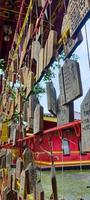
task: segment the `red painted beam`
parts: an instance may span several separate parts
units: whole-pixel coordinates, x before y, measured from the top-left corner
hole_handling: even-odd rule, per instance
[[[80,131],[81,123],[81,122],[82,121],[79,120],[69,123],[66,124],[58,127],[56,127],[46,130],[39,134],[40,133],[36,134],[32,134],[32,136],[28,136],[22,139],[18,139],[16,143],[16,146],[18,146],[18,144],[22,142],[27,141],[27,142],[31,140],[32,141],[34,139],[39,137],[39,138],[43,136],[47,136],[47,134],[50,135],[54,134],[54,132],[55,134],[57,130],[58,131],[62,133],[63,130],[65,130],[73,128],[75,130],[76,127],[79,127],[78,131]],[[11,148],[15,147],[11,144],[4,144],[6,145],[1,145],[0,148],[10,148],[13,147]],[[77,134],[78,136],[78,133]]]

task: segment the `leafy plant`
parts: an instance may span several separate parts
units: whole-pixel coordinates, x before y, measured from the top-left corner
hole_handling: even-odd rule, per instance
[[[44,88],[39,84],[41,83],[38,83],[33,87],[32,94],[37,94],[35,95],[40,96],[40,94],[46,93],[45,92],[45,88]]]

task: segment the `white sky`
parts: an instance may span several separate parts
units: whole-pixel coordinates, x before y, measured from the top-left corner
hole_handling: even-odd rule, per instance
[[[90,71],[88,61],[87,51],[86,42],[85,32],[85,28],[84,26],[82,30],[83,36],[83,41],[77,49],[76,48],[75,54],[77,54],[79,58],[78,63],[79,61],[80,67],[81,77],[82,81],[83,91],[83,97],[77,99],[74,104],[74,110],[78,112],[80,111],[80,105],[88,90],[90,86]],[[47,99],[46,94],[42,96],[40,100],[41,104],[41,106],[42,104],[44,108],[44,112],[47,113],[48,113],[47,106]],[[56,77],[53,79],[54,87],[56,88],[57,96],[58,96],[60,92],[59,90],[58,77],[58,73],[56,73]],[[88,20],[87,24],[86,22],[88,36],[89,48],[90,51],[90,20]]]

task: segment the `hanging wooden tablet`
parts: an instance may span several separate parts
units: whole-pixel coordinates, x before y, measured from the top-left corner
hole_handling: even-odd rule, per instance
[[[34,112],[34,123],[33,130],[34,134],[38,133],[43,131],[43,107],[39,104],[37,104],[37,105]]]
[[[29,148],[26,148],[23,153],[23,157],[24,169],[27,167],[30,162],[32,162],[32,153]]]
[[[15,126],[12,122],[9,128],[9,136],[11,142],[13,139],[13,134]]]
[[[89,89],[81,105],[81,151],[84,152],[90,152],[90,89]]]
[[[38,7],[43,7],[44,3],[44,0],[38,0]]]
[[[26,89],[27,84],[27,80],[28,72],[28,68],[25,66],[21,68],[21,73],[20,71],[21,77],[21,82],[24,86]]]
[[[62,43],[65,44],[66,44],[69,36],[70,28],[70,21],[68,13],[64,13],[66,14],[64,15],[61,29],[61,33]]]
[[[44,191],[42,187],[41,181],[38,181],[36,185],[36,192],[37,200],[44,200]]]
[[[23,103],[24,105],[22,97],[19,92],[18,97],[18,101],[17,108],[17,112],[20,113],[23,109]]]
[[[29,114],[27,114],[29,107],[29,101],[25,101],[27,102],[24,102],[23,109],[23,119],[26,123],[27,122],[28,116],[27,115]]]
[[[28,179],[30,186],[30,193],[33,193],[34,189],[36,186],[37,177],[37,173],[36,166],[35,167],[34,163],[30,163],[28,166],[29,172],[29,181]]]
[[[26,35],[24,42],[23,47],[21,54],[20,63],[20,68],[23,62],[24,57],[26,52],[28,43],[31,38],[32,40],[33,28],[33,24],[29,24],[29,25]]]
[[[11,168],[8,168],[8,186],[12,191],[12,172]]]
[[[6,107],[7,97],[7,96],[4,92],[2,101],[3,105],[3,109],[4,108]]]
[[[59,84],[60,92],[61,98],[60,96],[61,100],[61,105],[64,105],[65,103],[65,94],[64,81],[63,70],[62,66],[59,71]]]
[[[67,12],[69,14],[70,18],[70,35],[71,37],[74,36],[79,32],[82,27],[86,22],[88,18],[89,16],[90,18],[90,2],[89,0],[85,0],[81,1],[82,0],[75,0],[77,1],[73,0],[70,0],[68,5]]]
[[[30,175],[31,165],[29,164],[26,169],[25,171],[26,179],[26,193],[28,194],[32,193],[32,185],[30,183]]]
[[[19,193],[25,200],[26,198],[26,179],[25,172],[24,169],[21,173],[20,180],[20,189]]]
[[[47,56],[48,52],[47,54],[48,50],[48,41],[47,39],[45,44],[44,51],[44,69],[47,65],[48,66],[49,63],[47,61]]]
[[[23,124],[22,126],[22,138],[25,138],[26,136],[26,128]]]
[[[6,155],[6,168],[10,168],[10,167],[12,163],[12,154],[9,150]]]
[[[23,165],[23,161],[20,157],[17,159],[16,166],[16,178],[19,179],[20,177],[21,171],[22,173]]]
[[[55,169],[54,165],[52,165],[51,172],[51,182],[52,188],[53,200],[58,200],[57,186],[56,176]]]
[[[57,126],[58,126],[68,123],[72,121],[74,121],[74,105],[73,101],[66,105],[61,105],[61,97],[60,94],[57,100]]]
[[[16,177],[15,170],[12,174],[12,189],[13,191],[16,190]]]
[[[6,156],[4,156],[6,155],[2,156],[1,161],[1,168],[6,168]]]
[[[9,132],[8,123],[6,122],[2,124],[2,130],[1,141],[3,142],[7,142],[8,140],[8,134]]]
[[[57,114],[57,100],[55,99],[57,99],[56,95],[56,91],[54,87],[52,82],[48,82],[46,85],[47,95],[47,99],[48,111],[55,115]]]
[[[30,96],[29,99],[29,109],[30,117],[34,118],[34,113],[36,106],[39,102],[38,98],[37,98],[36,94],[34,94]]]
[[[72,54],[78,46],[79,45],[80,45],[83,40],[83,37],[81,32],[77,35],[76,39],[72,39],[71,37],[68,38],[66,43],[64,44],[64,48],[65,58],[67,58],[71,57]]]
[[[66,104],[72,101],[73,100],[77,99],[78,97],[82,96],[82,86],[80,72],[79,63],[75,61],[73,61],[68,59],[68,61],[67,59],[63,66],[63,76],[64,80],[65,96],[65,102]]]
[[[33,41],[32,43],[31,54],[31,60],[34,59],[35,59],[36,62],[38,62],[40,49],[40,45],[39,41],[35,40],[37,41]]]
[[[42,48],[40,49],[39,58],[39,64],[38,62],[39,66],[39,77],[40,77],[44,69],[44,48]]]
[[[32,89],[34,84],[34,73],[30,71],[28,73],[27,79],[27,83],[26,96],[28,96]]]
[[[11,101],[9,113],[9,117],[11,118],[14,113],[15,104],[14,100],[12,101]]]
[[[47,59],[47,63],[49,64],[52,58],[55,57],[56,50],[57,40],[57,32],[53,30],[50,30],[48,38],[48,46]]]
[[[13,132],[13,146],[17,145],[16,144],[17,136],[17,129],[18,128],[14,127]]]

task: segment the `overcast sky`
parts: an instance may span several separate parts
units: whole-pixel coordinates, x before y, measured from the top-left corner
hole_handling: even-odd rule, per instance
[[[83,41],[77,49],[76,48],[75,55],[76,53],[79,57],[79,61],[78,59],[80,65],[80,69],[82,82],[83,90],[83,97],[79,98],[75,101],[74,102],[75,107],[74,110],[79,112],[80,110],[80,105],[88,90],[90,86],[90,71],[88,61],[87,50],[86,43],[85,28],[84,26],[82,30],[83,36]],[[45,96],[44,94],[40,100],[41,103],[44,107],[44,112],[46,113],[48,112],[47,107],[47,102],[46,93]],[[53,82],[56,89],[57,95],[58,96],[60,92],[59,89],[58,79],[58,75],[56,72],[56,76],[54,80],[53,78]],[[90,49],[90,20],[88,20],[87,24],[86,22],[88,36],[89,46],[89,51]]]

